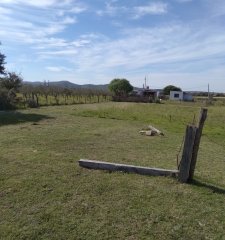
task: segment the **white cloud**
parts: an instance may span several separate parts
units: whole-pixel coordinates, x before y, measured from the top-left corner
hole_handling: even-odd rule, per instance
[[[74,4],[71,4],[69,8],[62,9],[58,10],[57,15],[62,17],[63,16],[66,14],[80,14],[84,12],[88,11],[88,7],[87,5],[83,3],[78,3],[78,1],[74,7]]]
[[[77,14],[81,13],[87,10],[88,9],[87,6],[83,5],[78,6],[80,5],[74,7],[70,10],[69,11],[69,12]]]
[[[1,7],[0,8],[0,15],[7,15],[12,13],[12,12],[9,8]]]
[[[50,66],[46,67],[47,70],[53,72],[60,72],[64,71],[71,72],[72,70],[70,68],[58,66]]]
[[[134,8],[134,18],[139,18],[145,15],[159,15],[167,13],[168,9],[168,7],[166,3],[158,2],[153,2],[147,5],[139,6],[138,6]]]
[[[39,52],[40,55],[42,59],[45,59],[50,57],[54,57],[59,56],[66,57],[70,56],[69,57],[77,55],[78,52],[79,51],[73,48],[68,48],[64,50],[59,50],[45,51]]]
[[[208,8],[208,11],[212,17],[220,17],[225,15],[225,1],[223,0],[215,0],[213,1],[209,0],[205,0],[205,3]]]
[[[127,8],[123,6],[117,6],[113,3],[115,3],[115,1],[110,1],[105,3],[105,9],[103,10],[98,10],[96,11],[97,15],[101,16],[108,15],[112,17],[115,16],[120,13],[123,12],[127,11]]]
[[[36,1],[9,0],[3,0],[6,5],[4,7],[0,7],[0,37],[1,41],[6,42],[15,42],[16,45],[25,43],[34,44],[41,44],[41,42],[46,43],[48,38],[51,45],[53,39],[57,40],[55,42],[57,45],[60,40],[53,37],[55,35],[64,31],[67,27],[69,25],[77,23],[77,17],[75,16],[72,17],[70,11],[72,11],[76,4],[73,4],[68,8],[69,5],[64,8],[59,7],[59,4],[68,4],[72,1],[58,1],[54,9],[42,9],[36,10],[29,7],[22,7],[13,4],[19,4],[20,2],[24,4],[32,4],[36,5]],[[45,1],[37,1],[41,6],[46,6],[52,4],[57,1]],[[60,8],[64,12],[62,16],[57,15],[60,12],[56,10]]]
[[[168,9],[168,7],[167,3],[159,2],[152,2],[146,5],[140,5],[132,7],[133,6],[128,7],[128,6],[119,5],[118,6],[117,1],[111,1],[105,3],[105,9],[96,11],[97,15],[102,16],[107,15],[111,17],[114,17],[120,14],[127,14],[128,16],[132,16],[132,18],[136,19],[142,17],[146,15],[159,15],[167,13]]]
[[[183,3],[192,2],[194,0],[174,0],[179,3]]]
[[[60,21],[61,24],[72,24],[77,22],[77,20],[74,16],[73,18],[68,16],[68,17],[65,18]]]
[[[91,43],[91,41],[86,39],[79,39],[79,40],[71,42],[71,44],[75,46],[76,47],[81,47],[85,46],[90,43]]]
[[[27,5],[37,7],[46,8],[44,7],[49,7],[55,5],[67,5],[72,2],[71,1],[65,0],[61,0],[60,2],[57,0],[31,0],[33,1],[27,0],[1,0],[1,3],[4,4],[12,4],[23,5]]]

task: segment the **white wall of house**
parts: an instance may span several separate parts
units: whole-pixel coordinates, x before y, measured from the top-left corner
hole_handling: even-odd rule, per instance
[[[182,101],[183,99],[183,95],[184,95],[182,91],[170,91],[170,100],[176,100],[174,101],[178,100]]]
[[[184,92],[183,99],[185,101],[193,101],[193,96],[190,94]]]
[[[190,94],[185,92],[179,91],[170,91],[170,100],[174,100],[177,101],[175,100],[184,101],[193,101],[193,96]]]

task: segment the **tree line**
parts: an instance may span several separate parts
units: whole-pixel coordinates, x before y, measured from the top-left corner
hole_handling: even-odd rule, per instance
[[[37,86],[30,84],[24,84],[23,79],[21,75],[13,72],[6,71],[5,64],[6,56],[0,52],[0,110],[7,110],[19,108],[24,107],[37,107],[41,106],[71,104],[92,103],[96,103],[103,102],[111,100],[111,94],[108,90],[94,89],[70,88],[61,87],[52,85],[46,82]]]
[[[24,105],[25,108],[26,106],[31,107],[46,106],[53,105],[64,105],[73,104],[98,103],[108,101],[112,98],[108,91],[99,89],[93,89],[71,88],[66,88],[52,85],[48,83],[44,82],[43,84],[36,86],[29,84],[23,84],[20,90],[20,95],[21,101]]]

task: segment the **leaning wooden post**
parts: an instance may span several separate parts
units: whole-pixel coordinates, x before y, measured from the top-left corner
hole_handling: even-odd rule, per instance
[[[187,180],[191,181],[193,179],[195,168],[196,165],[198,152],[200,144],[201,137],[204,124],[205,121],[207,117],[207,110],[206,108],[202,108],[200,113],[198,126],[198,130],[197,130],[194,144],[192,156],[190,168],[189,177],[189,179]]]
[[[191,162],[193,151],[194,144],[196,135],[197,127],[196,127],[192,125],[188,125],[186,129],[185,141],[184,144],[182,158],[180,164],[179,172],[178,176],[178,180],[181,182],[185,183],[187,182],[189,178],[189,174]]]

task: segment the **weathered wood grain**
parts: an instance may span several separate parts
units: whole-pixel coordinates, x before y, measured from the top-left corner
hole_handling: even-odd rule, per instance
[[[182,158],[180,164],[179,172],[178,176],[178,180],[183,183],[185,183],[188,181],[190,168],[193,151],[194,144],[195,140],[196,132],[198,128],[194,126],[190,125],[188,125],[186,129],[185,141],[184,144]]]
[[[204,123],[207,117],[207,110],[206,108],[202,108],[200,113],[198,126],[198,130],[197,130],[194,144],[192,156],[190,167],[189,177],[188,181],[191,181],[193,178],[196,164],[197,160],[198,150],[199,150],[200,142],[202,134],[203,126],[204,128]]]
[[[137,166],[131,165],[121,164],[106,162],[91,160],[82,159],[80,160],[79,161],[79,165],[82,167],[92,169],[100,170],[117,171],[125,172],[130,173],[134,173],[143,175],[158,176],[170,176],[175,177],[178,175],[178,171],[176,170],[171,170],[156,168],[152,168]]]

